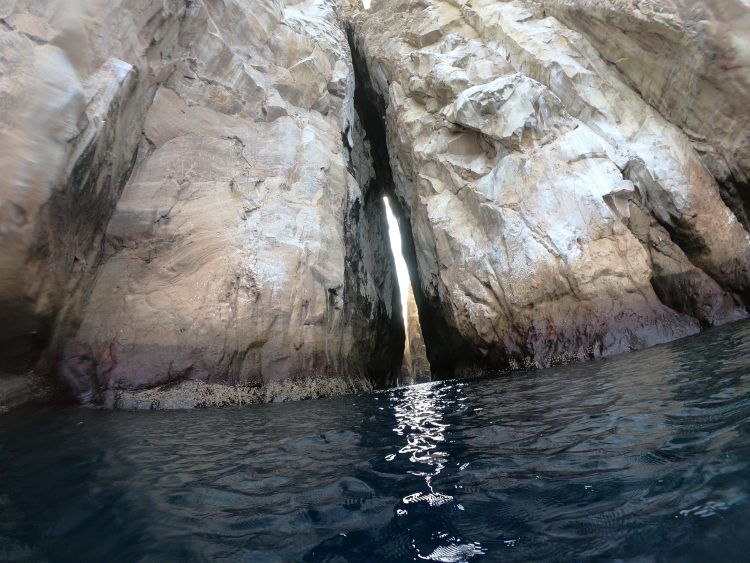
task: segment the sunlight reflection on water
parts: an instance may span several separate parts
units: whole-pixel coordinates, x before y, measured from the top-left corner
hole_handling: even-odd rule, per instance
[[[402,396],[392,396],[391,401],[397,424],[393,430],[399,436],[406,437],[406,444],[398,450],[398,454],[409,456],[409,461],[416,466],[407,472],[413,475],[423,477],[427,489],[414,492],[402,498],[402,504],[425,503],[431,507],[439,507],[453,502],[456,508],[463,511],[464,507],[455,502],[454,496],[435,490],[433,481],[446,467],[450,459],[449,453],[439,448],[445,441],[445,433],[449,426],[444,420],[446,404],[446,393],[453,387],[433,382],[406,388]],[[439,539],[441,544],[426,555],[422,554],[415,540],[411,541],[420,559],[448,562],[459,562],[486,553],[479,542],[467,542],[447,532],[438,532],[433,536]],[[396,461],[396,453],[386,456],[386,461]],[[408,513],[408,509],[398,509],[397,514],[404,516]],[[464,469],[469,464],[462,464]],[[451,398],[452,403],[457,399]]]
[[[440,561],[745,561],[750,550],[750,479],[750,322],[743,322],[680,342],[607,360],[497,378],[439,382],[332,400],[263,405],[244,409],[133,413],[71,408],[30,409],[0,416],[0,560],[79,562],[84,561],[361,561],[365,562]]]

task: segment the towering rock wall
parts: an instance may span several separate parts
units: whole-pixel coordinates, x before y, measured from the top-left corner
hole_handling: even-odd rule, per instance
[[[188,12],[186,2],[150,0],[135,3],[92,0],[5,0],[0,3],[0,197],[0,373],[2,388],[8,372],[22,373],[39,359],[39,354],[58,327],[68,326],[79,314],[101,256],[103,232],[131,170],[144,119],[158,83],[170,76],[180,52],[179,40]],[[30,391],[22,382],[14,387]]]
[[[317,395],[322,382],[339,381],[339,391],[388,383],[398,371],[403,334],[393,299],[395,292],[392,261],[374,259],[378,249],[369,245],[371,222],[383,221],[383,215],[367,215],[363,193],[348,168],[354,165],[343,142],[355,119],[353,72],[346,39],[334,3],[314,0],[287,4],[276,1],[199,2],[186,35],[186,51],[174,73],[158,90],[144,126],[143,158],[125,189],[107,231],[108,252],[77,334],[66,344],[63,367],[65,377],[81,397],[113,397],[115,402],[182,405],[234,401],[235,390],[222,397],[204,383],[248,387],[251,399],[260,387],[291,381],[301,383],[290,395]],[[169,386],[161,395],[129,393],[154,386]]]
[[[351,155],[351,130],[355,128],[353,67],[335,3],[329,1],[209,0],[194,2],[154,2],[147,14],[122,5],[85,3],[75,20],[105,27],[87,34],[80,54],[105,53],[131,62],[87,61],[80,63],[110,78],[108,95],[126,88],[129,113],[114,121],[104,108],[96,118],[108,141],[95,156],[68,157],[59,167],[61,197],[68,198],[93,182],[112,184],[108,197],[87,195],[64,207],[42,193],[37,203],[58,216],[61,224],[41,227],[36,219],[27,219],[36,233],[43,227],[52,241],[77,234],[76,247],[95,255],[70,257],[95,264],[78,277],[86,278],[85,306],[71,312],[69,302],[49,304],[50,313],[57,316],[57,332],[50,347],[65,381],[79,400],[126,406],[187,406],[315,395],[387,384],[398,374],[404,337],[400,311],[394,304],[396,284],[386,240],[375,235],[386,228],[383,213],[370,205],[355,179],[356,168],[373,168],[366,153]],[[98,237],[122,189],[122,195],[101,241],[81,240],[75,224],[80,213],[97,213]],[[64,130],[48,141],[50,151],[70,150],[80,132]],[[59,83],[35,68],[30,70],[33,93]],[[21,287],[47,276],[50,258],[18,282]],[[7,243],[20,251],[7,271],[17,271],[30,260],[26,246]],[[19,17],[5,20],[30,27],[31,6],[15,5]],[[58,53],[75,83],[84,71],[71,66],[75,53]],[[46,97],[36,97],[36,114],[64,105]],[[83,106],[79,104],[59,120],[75,128]],[[129,41],[93,45],[105,31]],[[28,168],[36,173],[47,172],[35,162],[38,152],[28,157]],[[16,30],[14,36],[34,52],[35,43]],[[140,143],[136,165],[123,190],[127,172]]]
[[[433,366],[451,364],[455,373],[466,365],[484,364],[494,367],[541,366],[639,348],[695,332],[701,327],[743,318],[750,280],[748,232],[722,199],[719,187],[684,131],[660,115],[598,51],[587,38],[544,12],[547,3],[485,0],[377,1],[369,11],[354,7],[350,11],[351,31],[387,120],[388,146],[398,199],[411,221],[421,307],[444,320],[449,337],[426,342]]]
[[[644,99],[670,121],[681,128],[718,182],[726,202],[747,228],[750,209],[750,79],[750,48],[748,36],[750,13],[747,3],[741,0],[711,0],[699,2],[683,0],[629,2],[621,0],[545,0],[538,3],[543,10],[583,34],[596,48],[601,56],[620,71],[626,82],[634,87]]]
[[[390,194],[401,222],[429,363],[438,376],[460,375],[467,369],[537,367],[641,348],[747,316],[750,282],[748,219],[748,98],[746,8],[744,2],[537,0],[375,0],[370,11],[357,2],[326,0],[0,0],[0,374],[23,373],[40,357],[80,401],[118,406],[171,407],[315,396],[393,383],[398,375],[405,338],[381,197]],[[0,378],[0,410],[5,390],[25,387]]]

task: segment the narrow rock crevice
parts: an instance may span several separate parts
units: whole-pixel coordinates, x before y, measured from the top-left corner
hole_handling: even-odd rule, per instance
[[[388,238],[388,225],[382,201],[383,187],[390,179],[390,173],[387,166],[381,166],[378,155],[369,149],[377,146],[377,142],[372,142],[368,134],[370,127],[366,121],[369,114],[361,108],[361,79],[357,76],[350,127],[344,133],[344,143],[349,151],[349,171],[357,179],[362,197],[351,203],[347,213],[345,229],[347,244],[346,269],[344,300],[351,307],[364,304],[362,297],[364,293],[359,286],[360,280],[365,278],[357,273],[366,267],[365,249],[371,250],[370,266],[380,298],[376,315],[353,315],[351,311],[347,311],[347,318],[389,319],[389,321],[360,327],[363,333],[371,333],[376,342],[373,356],[362,363],[368,366],[368,378],[376,388],[387,388],[397,384],[404,354],[405,340],[404,318],[398,295],[399,290],[394,259],[390,252]]]
[[[366,379],[376,388],[386,388],[396,385],[404,353],[405,336],[403,318],[398,305],[398,285],[395,280],[395,266],[388,255],[386,219],[376,200],[365,194],[362,200],[355,200],[347,211],[345,228],[346,252],[346,275],[344,279],[343,297],[345,321],[349,324],[356,323],[358,319],[371,319],[371,323],[356,327],[358,334],[367,334],[374,344],[368,357],[352,358],[352,366],[364,366]],[[365,248],[370,248],[373,254],[372,261],[375,267],[373,273],[381,299],[374,304],[367,301],[364,290],[361,286],[366,260]]]
[[[350,198],[345,224],[345,238],[347,242],[346,269],[344,296],[347,322],[357,319],[371,319],[370,324],[358,327],[358,334],[368,334],[376,343],[369,358],[361,358],[360,364],[367,366],[367,378],[375,388],[388,388],[398,384],[404,357],[406,339],[404,313],[401,308],[395,260],[390,250],[388,224],[382,198],[392,181],[386,153],[384,157],[380,150],[385,141],[373,125],[373,114],[363,91],[365,82],[355,62],[355,84],[349,125],[343,135],[343,141],[349,152],[348,168],[362,193],[359,198]],[[377,304],[367,303],[366,293],[361,285],[366,278],[363,274],[368,269],[372,275],[380,298]],[[363,309],[375,307],[377,311],[369,312]],[[355,307],[363,308],[355,315]]]
[[[364,139],[371,154],[374,174],[374,180],[368,184],[366,191],[366,202],[377,202],[382,209],[382,196],[387,196],[398,223],[402,244],[401,252],[406,262],[431,371],[432,380],[453,378],[460,369],[482,363],[481,359],[446,320],[441,309],[441,304],[428,298],[420,282],[421,278],[408,207],[396,192],[387,141],[386,120],[386,103],[373,86],[366,62],[359,51],[352,29],[348,27],[347,31],[355,74],[356,89],[355,94],[355,106],[365,135]]]
[[[732,212],[745,229],[750,232],[750,182],[740,180],[736,176],[732,175],[723,181],[718,181],[720,195],[725,204]]]

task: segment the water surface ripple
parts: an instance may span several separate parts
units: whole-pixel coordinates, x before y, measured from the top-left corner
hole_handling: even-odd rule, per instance
[[[130,413],[67,408],[18,412],[0,417],[0,560],[41,561],[451,561],[546,560],[741,561],[750,553],[750,323],[740,323],[677,343],[600,362],[498,378],[436,383],[354,397],[226,410]]]

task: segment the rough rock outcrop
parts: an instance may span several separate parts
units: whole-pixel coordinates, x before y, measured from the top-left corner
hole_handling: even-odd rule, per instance
[[[26,239],[7,235],[3,244],[18,252],[3,256],[4,296],[12,303],[35,282],[30,306],[57,318],[57,334],[50,345],[65,381],[80,400],[143,407],[225,403],[234,399],[233,393],[212,393],[205,383],[249,389],[237,402],[265,396],[261,386],[294,381],[291,397],[316,396],[325,385],[334,392],[388,384],[398,373],[404,338],[392,260],[381,231],[386,228],[382,209],[370,205],[352,174],[372,166],[363,150],[351,151],[346,133],[355,127],[353,71],[347,42],[334,1],[230,0],[190,2],[162,0],[137,4],[71,3],[83,13],[66,13],[67,4],[49,1],[45,11],[18,1],[2,14],[14,46],[3,59],[13,68],[3,77],[29,77],[25,89],[7,80],[4,121],[14,126],[5,138],[10,148],[3,171],[25,167],[9,180],[2,207],[23,217]],[[64,16],[83,27],[56,41],[72,51],[47,45],[57,37],[51,23]],[[68,279],[85,287],[83,299],[62,301]],[[45,115],[47,131],[32,122],[35,116]],[[26,186],[33,180],[38,193],[33,199]],[[144,395],[143,390],[162,386],[161,392]],[[40,134],[24,140],[25,130]],[[55,166],[38,166],[39,158]],[[103,60],[89,60],[97,52]]]
[[[748,31],[750,27],[750,10],[744,0],[711,0],[699,2],[688,0],[649,0],[637,2],[622,0],[544,0],[538,2],[543,10],[586,36],[606,61],[615,66],[648,103],[684,131],[721,187],[724,199],[747,229],[750,210],[750,62]]]
[[[0,227],[0,372],[26,373],[56,330],[68,327],[78,314],[101,256],[103,231],[130,172],[145,116],[158,83],[174,69],[179,36],[187,14],[185,2],[144,1],[135,3],[98,0],[4,0],[0,4]],[[30,388],[29,397],[39,392]]]
[[[540,2],[379,0],[368,11],[354,7],[350,13],[350,34],[356,38],[355,54],[363,60],[387,123],[387,140],[398,201],[411,222],[418,278],[417,301],[423,311],[446,322],[441,334],[425,334],[432,365],[450,365],[452,373],[476,363],[498,368],[547,365],[643,347],[695,332],[701,327],[743,318],[750,282],[748,233],[721,199],[719,187],[684,132],[653,109],[623,78],[584,36],[545,14]]]
[[[391,260],[376,260],[368,223],[384,220],[383,215],[367,216],[363,194],[347,167],[352,166],[342,139],[355,120],[353,71],[345,35],[332,2],[310,1],[288,5],[276,1],[200,2],[187,34],[187,50],[173,74],[159,89],[145,122],[143,157],[126,188],[107,230],[108,256],[101,267],[80,328],[65,348],[64,375],[82,398],[112,390],[126,391],[191,382],[260,386],[287,380],[307,380],[313,389],[318,379],[340,378],[353,390],[390,382],[399,368],[402,332],[399,313],[393,302],[395,287]]]
[[[406,371],[448,377],[479,367],[502,369],[545,366],[641,348],[744,317],[750,298],[750,119],[746,3],[742,0],[691,2],[684,0],[375,0],[370,11],[349,0],[0,0],[0,378],[0,406],[43,395],[29,369],[40,359],[80,401],[139,408],[229,404],[319,396],[395,383],[406,340],[381,197],[389,195],[399,219],[414,292],[410,316],[422,324],[410,323]],[[412,353],[426,347],[429,363]]]

